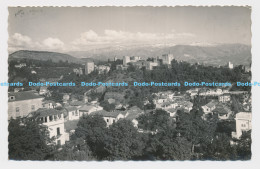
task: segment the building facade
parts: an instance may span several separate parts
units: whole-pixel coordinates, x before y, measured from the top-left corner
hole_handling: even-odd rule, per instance
[[[23,92],[12,92],[8,93],[8,120],[10,120],[12,118],[23,117],[27,116],[30,112],[35,111],[43,106],[43,99],[45,98],[36,94],[32,91],[25,91]]]
[[[48,127],[50,139],[54,137],[55,139],[54,141],[56,145],[64,145],[66,141],[69,141],[69,133],[65,132],[64,121],[64,116],[63,112],[55,109],[48,109],[42,108],[32,113],[32,115],[33,115],[41,121],[43,126],[44,125]]]
[[[94,62],[87,62],[85,65],[85,75],[87,75],[94,71],[95,67],[95,66]]]
[[[160,59],[162,59],[162,63],[167,65],[171,65],[171,61],[175,58],[174,57],[172,54],[165,54],[161,56]]]
[[[232,132],[232,137],[235,138],[239,139],[242,135],[242,134],[244,131],[248,131],[252,129],[251,118],[252,120],[252,113],[250,112],[240,112],[236,114],[236,119],[235,117],[236,123],[236,132]]]

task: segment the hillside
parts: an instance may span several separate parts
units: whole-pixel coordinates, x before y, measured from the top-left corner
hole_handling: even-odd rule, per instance
[[[139,56],[145,59],[149,57],[154,57],[159,56],[166,53],[172,53],[177,60],[182,60],[187,61],[191,63],[197,62],[214,65],[222,65],[226,64],[226,62],[230,61],[236,65],[242,64],[245,65],[249,65],[251,62],[251,47],[246,45],[240,44],[221,44],[223,45],[209,46],[200,46],[182,45],[178,45],[169,47],[159,46],[161,47],[155,46],[139,46],[141,47],[133,46],[123,46],[109,47],[98,49],[99,50],[79,51],[70,52],[68,53],[76,57],[82,57],[82,56],[96,59],[101,60],[113,59],[115,56],[121,60],[124,55],[133,56]]]
[[[50,59],[54,62],[59,62],[60,60],[64,62],[67,61],[70,63],[81,63],[81,60],[70,55],[61,53],[54,52],[40,51],[35,51],[19,50],[21,51],[17,51],[9,55],[9,60],[16,59],[22,59],[22,58],[38,60],[45,60],[43,61],[50,60]]]

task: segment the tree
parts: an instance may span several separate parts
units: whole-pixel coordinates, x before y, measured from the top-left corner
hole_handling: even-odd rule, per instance
[[[185,138],[183,137],[179,137],[176,130],[172,128],[168,127],[154,135],[150,135],[150,139],[147,144],[146,152],[147,156],[151,156],[154,158],[152,159],[161,160],[187,160],[191,159],[191,148],[192,144]]]
[[[107,101],[102,101],[101,103],[100,101],[100,106],[102,106],[104,110],[109,111],[109,112],[115,110],[115,106],[116,108],[115,104],[109,104],[109,102]]]
[[[203,159],[212,160],[236,160],[237,158],[237,153],[235,147],[232,147],[230,144],[231,138],[224,133],[216,133],[216,135],[212,140],[212,141],[202,145],[202,146],[206,146],[202,149],[204,149],[203,154]]]
[[[137,130],[132,124],[130,121],[123,119],[124,120],[120,120],[109,127],[107,136],[108,136],[105,142],[105,148],[109,153],[108,160],[130,160],[137,157],[142,156],[143,150],[145,146],[144,142],[142,141],[141,134],[137,132]]]
[[[190,114],[186,113],[185,113],[182,111],[178,111],[177,113],[178,115],[177,116],[176,129],[178,133],[180,133],[181,136],[186,138],[186,139],[192,143],[192,151],[194,154],[194,149],[195,145],[200,145],[209,142],[213,139],[216,128],[216,124],[213,120],[213,122],[203,120],[201,117],[201,114],[198,109],[197,111],[191,111]]]
[[[18,160],[47,160],[52,156],[52,152],[54,148],[51,144],[53,140],[54,139],[50,139],[48,130],[45,126],[41,125],[37,122],[31,119],[25,119],[23,120],[19,118],[17,119],[11,119],[9,124],[8,127],[9,135],[8,139],[9,143],[8,148],[9,146],[9,159]]]
[[[106,127],[106,123],[103,118],[102,116],[96,115],[92,116],[86,115],[87,116],[83,116],[79,121],[73,137],[72,135],[72,139],[80,138],[84,139],[87,144],[92,152],[93,152],[93,156],[96,156],[98,160],[101,160],[107,156],[107,151],[104,149],[106,136],[106,132],[107,128]]]
[[[164,130],[170,128],[174,128],[174,125],[173,120],[166,111],[162,110],[157,110],[155,111],[151,111],[151,112],[140,115],[137,120],[138,120],[138,124],[139,128],[146,130],[157,131]]]
[[[237,142],[237,146],[238,158],[242,160],[247,160],[251,159],[251,154],[252,156],[251,149],[251,145],[252,141],[251,136],[251,129],[250,131],[244,132],[243,132],[241,137],[240,138]]]
[[[70,160],[85,161],[94,160],[94,158],[92,155],[92,153],[89,148],[87,144],[85,144],[84,140],[81,138],[77,138],[74,140],[72,140],[64,146],[63,147],[61,151],[57,151],[55,154],[54,159],[55,160],[61,161],[59,160],[66,161]]]

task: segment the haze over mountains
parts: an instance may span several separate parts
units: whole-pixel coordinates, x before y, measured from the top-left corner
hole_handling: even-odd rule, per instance
[[[243,65],[249,65],[251,62],[251,46],[246,45],[242,44],[222,44],[220,45],[199,46],[191,45],[177,45],[173,46],[155,45],[133,46],[118,46],[102,48],[98,49],[94,49],[87,51],[77,51],[67,52],[67,54],[62,53],[39,51],[26,51],[24,50],[15,52],[9,55],[9,59],[20,58],[24,58],[42,60],[46,60],[51,59],[55,62],[58,62],[59,60],[77,63],[81,63],[85,61],[90,59],[96,62],[98,60],[103,61],[112,60],[116,57],[121,60],[124,55],[133,56],[139,56],[146,60],[149,57],[154,57],[162,55],[162,54],[171,53],[173,54],[176,60],[181,60],[186,61],[191,63],[198,62],[207,64],[212,65],[223,65],[230,61],[236,65],[242,64]]]

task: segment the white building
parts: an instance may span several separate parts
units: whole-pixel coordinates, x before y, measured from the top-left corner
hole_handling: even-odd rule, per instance
[[[156,62],[147,61],[145,67],[147,68],[145,69],[151,70],[155,69],[153,68],[159,66],[159,64],[156,60]]]
[[[130,56],[132,57],[128,56],[123,56],[123,65],[126,65],[131,62],[136,62],[140,60],[142,59],[138,56]]]
[[[47,86],[41,86],[39,91],[39,95],[44,95],[48,93],[48,91]]]
[[[230,61],[227,63],[227,67],[230,69],[233,69],[234,66],[233,65]]]
[[[80,117],[84,115],[88,115],[92,113],[93,112],[103,110],[103,107],[102,107],[98,105],[93,105],[87,104],[89,105],[85,105],[81,106],[78,110],[79,110],[79,113]]]
[[[252,129],[251,121],[252,117],[252,113],[250,112],[240,112],[236,114],[236,119],[235,117],[236,123],[236,132],[232,132],[232,137],[235,138],[239,139],[242,135],[242,134],[244,131],[248,131]]]
[[[98,65],[100,66],[96,66],[98,67],[96,68],[99,74],[109,73],[108,72],[110,71],[110,67],[105,65]]]
[[[79,109],[78,111],[77,107],[73,106],[67,106],[69,107],[65,107],[66,112],[67,110],[67,115],[66,120],[70,120],[68,121],[73,120],[79,120],[80,116],[79,115]]]
[[[123,114],[119,111],[108,112],[104,110],[100,110],[98,111],[92,112],[91,115],[98,115],[102,116],[107,125],[107,127],[108,127],[119,120],[119,119],[124,118],[125,118],[125,115]]]
[[[73,71],[76,75],[82,75],[83,73],[83,71],[81,67],[79,68],[74,68]]]
[[[59,111],[55,109],[47,109],[43,108],[31,113],[30,116],[34,116],[35,117],[41,121],[43,126],[44,125],[48,127],[49,133],[50,138],[55,138],[55,141],[56,145],[64,145],[66,141],[69,141],[69,133],[67,133],[65,132],[64,123],[64,115],[62,111]]]
[[[95,66],[94,62],[87,62],[85,65],[85,75],[87,75],[94,71]]]
[[[217,107],[215,106],[219,103],[217,101],[213,100],[211,101],[205,105],[203,106],[202,107],[204,113],[207,114],[213,114],[212,111]]]
[[[222,95],[218,96],[219,103],[220,102],[225,103],[230,101],[231,99],[231,95],[229,93],[225,93]]]

